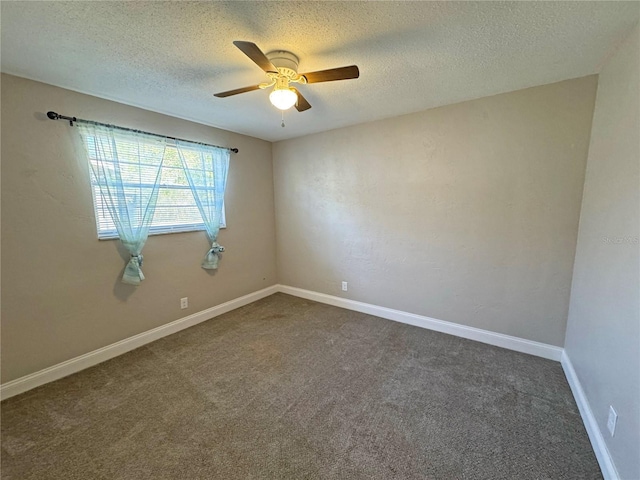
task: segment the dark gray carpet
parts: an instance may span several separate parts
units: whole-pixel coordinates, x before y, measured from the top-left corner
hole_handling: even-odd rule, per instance
[[[82,372],[2,402],[2,476],[3,480],[50,479],[522,479],[597,479],[601,476],[571,393],[558,363],[284,295],[277,294],[169,337]]]

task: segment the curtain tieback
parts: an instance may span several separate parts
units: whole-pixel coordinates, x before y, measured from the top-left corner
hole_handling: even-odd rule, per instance
[[[205,269],[216,270],[218,266],[220,256],[219,254],[225,251],[225,248],[217,243],[218,242],[213,242],[211,247],[207,253],[201,265]]]
[[[221,253],[225,251],[225,248],[217,243],[218,242],[214,242],[212,245],[212,246],[208,253],[211,254],[216,254]]]
[[[141,254],[137,255],[131,254],[131,258],[133,259],[134,257],[137,261],[140,268],[143,264],[143,255]]]
[[[136,255],[131,253],[131,257],[126,267],[122,278],[122,282],[127,284],[134,285],[139,285],[141,281],[145,279],[144,275],[141,269],[143,262],[143,255],[141,254]]]

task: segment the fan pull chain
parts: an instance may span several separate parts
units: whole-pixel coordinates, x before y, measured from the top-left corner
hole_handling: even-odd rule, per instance
[[[281,111],[282,115],[282,120],[281,127],[285,128],[283,127],[285,127],[284,118],[284,112],[283,110]]]

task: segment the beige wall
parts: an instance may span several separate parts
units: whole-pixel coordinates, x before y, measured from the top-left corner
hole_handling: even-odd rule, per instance
[[[559,346],[563,345],[582,191],[597,80],[596,75],[398,117],[275,143],[273,149],[276,204],[277,254],[280,283],[339,296]],[[349,281],[349,292],[340,292],[340,281]]]
[[[611,59],[600,74],[586,174],[565,349],[573,365],[621,478],[626,479],[640,479],[640,247],[639,243],[640,231],[640,32],[637,28]],[[615,436],[611,437],[606,427],[609,405],[613,405],[619,416]]]
[[[6,382],[188,315],[276,283],[275,244],[271,143],[12,76],[2,75],[1,92],[2,136],[2,383]],[[116,240],[97,241],[87,165],[77,139],[77,131],[63,122],[50,121],[44,116],[48,110],[173,136],[238,148],[240,152],[232,156],[226,198],[227,229],[220,231],[220,241],[227,249],[218,271],[213,275],[199,267],[208,245],[204,231],[150,237],[144,250],[146,280],[137,289],[119,282],[125,262]],[[189,309],[180,311],[179,298],[189,296]]]

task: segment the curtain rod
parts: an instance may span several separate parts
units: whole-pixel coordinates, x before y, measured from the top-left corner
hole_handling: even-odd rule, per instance
[[[64,116],[52,111],[47,112],[47,117],[52,120],[60,120],[58,119],[68,120],[71,126],[73,126],[73,122],[82,122],[100,126],[110,127],[125,131],[137,133],[141,133],[158,137],[187,142],[202,145],[225,149],[238,154],[238,148],[232,148],[222,147],[215,145],[178,138],[164,135],[160,135],[155,133],[108,124],[88,120],[78,119],[75,117]]]

